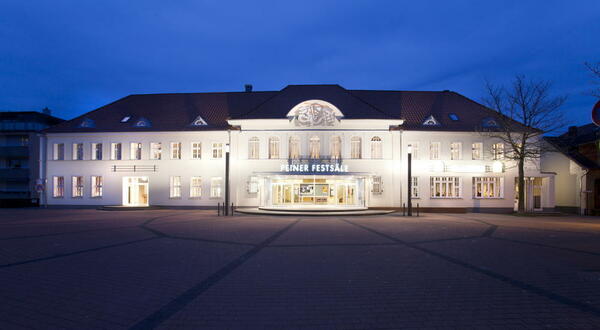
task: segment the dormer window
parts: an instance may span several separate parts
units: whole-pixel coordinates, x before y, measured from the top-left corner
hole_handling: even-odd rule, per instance
[[[207,122],[200,116],[198,116],[192,123],[191,125],[194,126],[206,126],[207,124]]]
[[[441,124],[434,118],[433,114],[426,119],[425,120],[423,123],[424,126],[438,126]]]
[[[139,118],[141,119],[137,120],[133,126],[136,127],[151,127],[151,123],[148,119],[144,118]]]
[[[86,118],[82,120],[79,126],[79,127],[86,128],[91,128],[95,127],[95,123],[94,120],[87,118]]]
[[[485,128],[495,128],[499,127],[499,126],[496,120],[493,118],[487,117],[489,118],[484,118],[482,122],[482,126]]]
[[[448,117],[453,121],[458,121],[459,119],[458,115],[454,113],[450,113],[449,115],[448,113]]]
[[[121,119],[121,123],[125,123],[129,121],[131,117],[132,116],[126,116]]]

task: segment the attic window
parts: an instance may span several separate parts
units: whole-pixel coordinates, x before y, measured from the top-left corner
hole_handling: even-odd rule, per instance
[[[206,126],[207,124],[207,122],[200,116],[198,116],[192,123],[191,125],[194,126]]]
[[[91,128],[95,127],[95,123],[94,120],[87,118],[86,118],[82,120],[79,126],[79,127],[86,128]]]
[[[482,122],[482,126],[486,128],[492,128],[499,127],[499,126],[496,120],[493,118],[487,117],[489,118],[484,118]]]
[[[440,124],[433,116],[433,114],[426,119],[425,120],[423,123],[424,126],[439,126]]]
[[[121,123],[125,123],[129,121],[131,117],[132,116],[126,116],[121,119]]]
[[[458,115],[454,113],[449,113],[448,116],[452,121],[458,121],[459,119]]]
[[[136,127],[150,127],[152,126],[150,121],[148,119],[144,118],[139,118],[141,119],[137,120],[133,126]]]

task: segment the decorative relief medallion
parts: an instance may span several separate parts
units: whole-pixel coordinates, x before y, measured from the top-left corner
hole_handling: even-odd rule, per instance
[[[331,106],[325,102],[313,101],[306,101],[296,106],[288,116],[295,120],[296,125],[305,127],[312,126],[332,126],[343,116],[340,111],[333,106]]]

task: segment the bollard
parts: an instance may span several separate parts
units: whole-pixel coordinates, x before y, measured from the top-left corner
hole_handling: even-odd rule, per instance
[[[220,213],[221,209],[220,204],[219,202],[217,205],[217,215],[220,216],[221,214],[220,215],[221,211]]]
[[[405,203],[403,203],[402,208],[402,212],[404,217],[405,215],[405,211],[406,211],[405,207]]]
[[[419,203],[417,203],[417,217],[419,217]]]
[[[234,203],[231,203],[231,214],[229,215],[233,216],[234,208]]]

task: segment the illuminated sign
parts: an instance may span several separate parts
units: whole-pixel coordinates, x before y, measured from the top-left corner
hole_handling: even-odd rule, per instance
[[[280,171],[290,173],[344,173],[348,172],[348,165],[341,164],[337,163],[325,164],[319,164],[315,163],[311,164],[303,163],[297,164],[284,164],[280,165]]]

